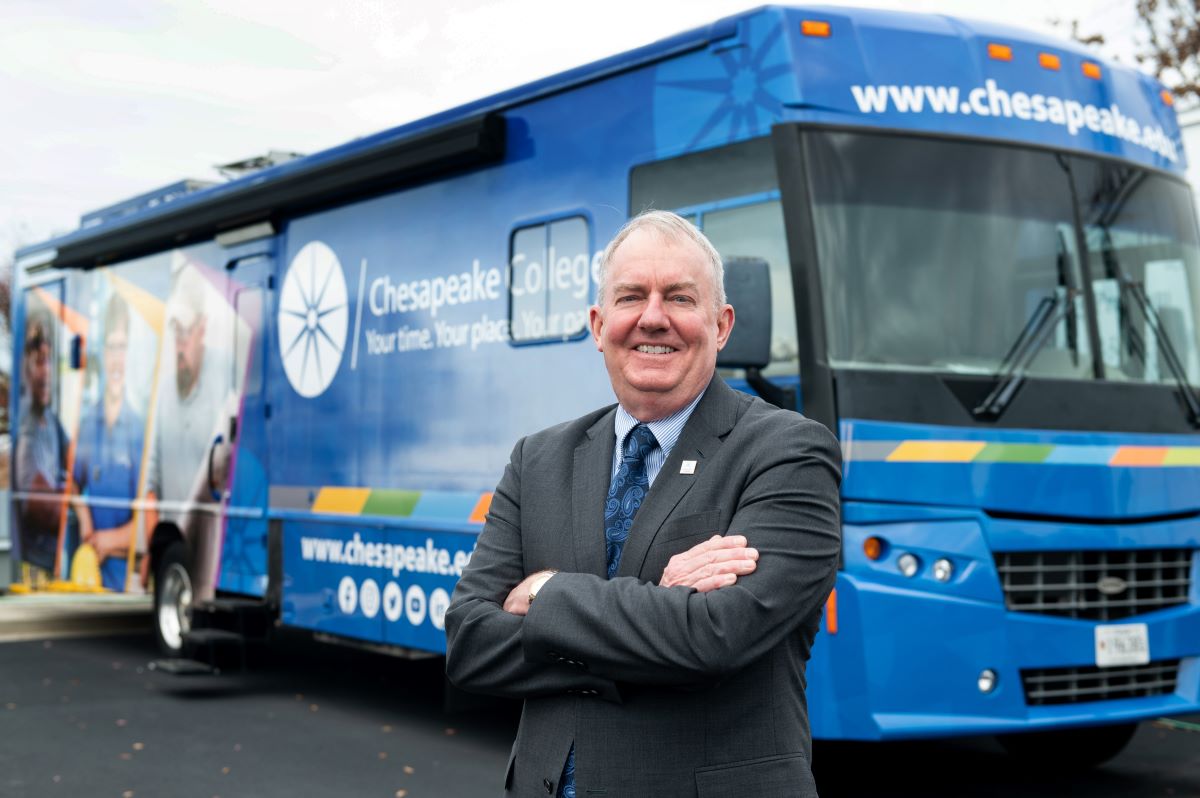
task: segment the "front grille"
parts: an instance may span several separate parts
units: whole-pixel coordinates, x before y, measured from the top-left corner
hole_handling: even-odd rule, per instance
[[[1095,666],[1022,670],[1021,675],[1027,705],[1043,705],[1068,704],[1116,699],[1166,695],[1175,691],[1179,660],[1167,660],[1143,665],[1101,668]]]
[[[996,563],[1003,588],[1007,608],[1012,611],[1046,614],[1081,619],[1108,621],[1120,619],[1187,603],[1190,588],[1192,551],[1187,549],[1139,549],[1129,550],[1053,552],[1002,552],[996,554]]]

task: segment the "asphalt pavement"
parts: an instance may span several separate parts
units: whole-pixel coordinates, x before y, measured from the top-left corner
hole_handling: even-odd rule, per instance
[[[441,659],[406,660],[315,642],[301,632],[283,632],[266,648],[251,651],[249,672],[184,678],[151,671],[146,665],[157,656],[149,627],[149,609],[91,610],[84,620],[26,606],[17,635],[11,599],[0,601],[0,646],[0,795],[12,798],[55,796],[174,797],[373,796],[403,798],[497,795],[519,710],[509,702],[493,702],[451,712],[444,709]],[[989,738],[883,744],[817,743],[814,759],[823,797],[978,796],[1154,796],[1200,798],[1200,717],[1144,723],[1128,748],[1107,766],[1082,774],[1047,774],[1023,770]]]

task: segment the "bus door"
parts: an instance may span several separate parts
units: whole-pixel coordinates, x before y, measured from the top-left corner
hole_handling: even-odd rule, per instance
[[[220,590],[256,596],[264,595],[267,584],[267,481],[269,452],[265,427],[269,412],[264,386],[270,324],[273,260],[269,252],[259,252],[230,260],[226,266],[229,304],[233,312],[228,319],[227,339],[231,354],[229,358],[231,394],[237,401],[228,408],[223,440],[215,444],[214,461],[225,468],[221,500],[224,510],[224,531],[217,584]]]

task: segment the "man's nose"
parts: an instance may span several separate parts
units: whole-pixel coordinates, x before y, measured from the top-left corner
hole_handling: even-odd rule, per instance
[[[669,328],[670,323],[663,299],[659,294],[651,294],[638,321],[638,328],[644,330],[659,330]]]

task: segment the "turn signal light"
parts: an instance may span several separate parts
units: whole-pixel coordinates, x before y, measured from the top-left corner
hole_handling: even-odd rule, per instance
[[[883,555],[885,545],[883,540],[878,537],[872,536],[865,539],[863,545],[863,549],[865,554],[868,559],[875,561],[879,560]]]
[[[806,36],[823,37],[829,37],[831,34],[830,25],[827,21],[805,20],[801,22],[801,33]]]

